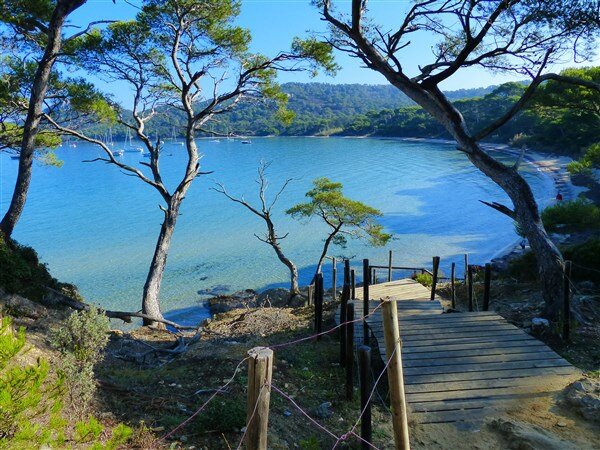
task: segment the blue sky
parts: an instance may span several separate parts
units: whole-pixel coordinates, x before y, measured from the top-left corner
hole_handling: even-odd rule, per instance
[[[325,23],[320,20],[319,11],[311,4],[310,0],[242,0],[242,10],[237,23],[251,30],[253,38],[251,50],[272,56],[281,50],[287,50],[294,36],[306,36],[311,32],[321,32],[326,30]],[[344,54],[336,53],[336,59],[342,68],[335,77],[321,75],[312,79],[305,73],[282,73],[279,78],[281,82],[293,81],[304,82],[312,81],[337,83],[385,84],[383,77],[372,70],[361,67],[360,62]],[[137,9],[122,0],[116,0],[116,5],[110,0],[89,0],[72,17],[72,23],[78,25],[101,19],[117,20],[133,18]],[[522,76],[507,74],[495,74],[479,68],[464,69],[441,86],[446,90],[486,86],[523,78]],[[370,0],[369,4],[369,16],[385,30],[394,28],[403,16],[403,12],[410,6],[410,0]],[[415,73],[418,64],[432,62],[431,47],[434,42],[421,35],[403,55],[402,61],[408,73]],[[114,84],[108,85],[100,81],[99,86],[114,94],[117,99],[126,103],[123,87]],[[350,8],[350,0],[335,2],[343,13]],[[140,5],[142,0],[129,0],[133,4]]]

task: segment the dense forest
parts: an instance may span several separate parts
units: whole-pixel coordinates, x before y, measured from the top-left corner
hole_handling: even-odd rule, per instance
[[[447,131],[432,117],[392,86],[382,85],[307,83],[286,83],[281,86],[288,98],[287,109],[295,114],[289,122],[281,119],[277,106],[271,101],[241,104],[231,112],[212,121],[210,126],[203,130],[205,135],[217,135],[266,136],[271,135],[294,136],[310,136],[314,135],[412,137],[450,139]],[[532,146],[576,156],[584,149],[597,141],[597,131],[600,126],[599,99],[598,94],[581,87],[566,87],[560,83],[550,82],[541,86],[523,111],[488,137],[489,141]],[[457,106],[472,128],[483,128],[502,112],[507,111],[523,93],[528,85],[524,82],[510,82],[498,86],[450,91],[445,94]],[[179,137],[182,118],[178,112],[170,110],[159,113],[148,125],[153,134],[165,138]],[[582,69],[568,69],[563,73],[596,81],[600,80],[600,67]],[[112,132],[114,138],[124,138],[124,130],[115,127]],[[96,134],[106,134],[106,127],[98,127]]]
[[[235,110],[212,121],[206,133],[231,134],[249,136],[283,135],[289,136],[324,135],[339,133],[353,135],[356,121],[381,111],[393,111],[412,106],[412,101],[392,86],[386,85],[307,83],[283,83],[281,89],[288,97],[287,108],[295,114],[291,122],[282,121],[274,102],[268,100],[263,103],[249,102],[240,104]],[[179,136],[183,117],[178,111],[164,110],[151,120],[148,126],[152,133],[164,137]],[[482,88],[462,89],[445,93],[451,101],[482,96],[491,92],[496,86]],[[113,138],[122,138],[126,135],[124,129],[115,127],[112,131]],[[104,135],[107,131],[106,126],[98,126],[94,132],[99,135]]]

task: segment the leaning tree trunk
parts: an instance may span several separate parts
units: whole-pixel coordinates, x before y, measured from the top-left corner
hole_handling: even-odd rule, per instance
[[[555,320],[559,312],[562,300],[562,281],[564,262],[560,252],[549,237],[543,225],[537,204],[530,186],[515,168],[507,166],[497,161],[482,150],[477,144],[473,143],[468,157],[475,166],[489,177],[507,193],[514,206],[514,218],[519,224],[528,240],[537,261],[542,294],[545,304],[544,316]]]
[[[510,216],[518,222],[529,242],[537,261],[542,293],[545,304],[544,316],[554,320],[558,313],[562,300],[562,283],[563,261],[561,253],[548,236],[544,228],[536,201],[529,185],[526,181],[518,172],[518,166],[510,167],[498,161],[484,151],[477,142],[469,135],[463,116],[447,99],[436,85],[425,91],[407,87],[403,82],[396,85],[437,119],[455,139],[460,149],[465,152],[471,162],[483,173],[504,190],[513,203],[514,208]]]
[[[292,297],[300,294],[299,286],[298,281],[298,271],[296,265],[288,258],[285,255],[277,243],[273,244],[271,244],[277,255],[280,261],[289,269],[290,273],[290,297]]]
[[[172,237],[176,224],[179,208],[181,202],[172,200],[168,208],[164,218],[147,278],[143,291],[142,308],[142,313],[146,314],[157,319],[164,319],[160,306],[160,290]],[[144,319],[143,326],[152,326],[156,328],[164,328],[164,324],[150,320]]]
[[[10,238],[25,206],[31,179],[36,137],[37,135],[44,102],[53,65],[62,44],[62,29],[66,18],[70,11],[64,7],[56,6],[48,28],[48,40],[42,57],[38,65],[33,82],[26,117],[23,128],[23,135],[21,143],[18,173],[10,205],[0,224],[0,230],[4,233],[5,237]]]

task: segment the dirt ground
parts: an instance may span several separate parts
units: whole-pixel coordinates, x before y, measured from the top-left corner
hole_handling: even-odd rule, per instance
[[[264,308],[240,309],[218,314],[199,334],[185,333],[185,340],[192,343],[181,354],[165,352],[156,349],[177,349],[182,340],[172,333],[143,329],[113,332],[103,361],[96,368],[98,392],[94,413],[107,425],[123,422],[135,428],[136,432],[128,448],[221,449],[237,448],[242,440],[246,419],[247,351],[256,346],[273,346],[275,353],[273,383],[287,398],[274,389],[270,396],[269,449],[331,449],[337,440],[310,421],[302,410],[336,437],[344,435],[356,424],[360,411],[358,389],[352,401],[344,400],[344,370],[339,363],[339,340],[336,332],[326,335],[318,342],[314,339],[301,340],[313,334],[313,310],[309,308]],[[542,397],[520,403],[513,409],[500,415],[485,417],[478,426],[427,425],[410,422],[411,444],[414,449],[598,449],[600,426],[597,420],[583,418],[572,405],[564,401],[566,393],[552,397]],[[575,328],[572,343],[566,346],[549,333],[542,336],[557,351],[584,370],[598,383],[598,330],[593,326]],[[492,304],[502,315],[521,326],[535,317],[539,303],[529,286],[494,285]],[[393,433],[387,395],[387,382],[384,374],[373,399],[373,445],[380,449],[394,449]],[[37,350],[29,355],[56,358],[44,344],[48,326],[56,323],[65,313],[54,312],[49,316],[37,320],[23,319],[19,324],[29,327],[29,340]],[[378,377],[384,366],[377,352],[373,352],[373,379]],[[324,329],[332,329],[335,305],[327,304]],[[360,448],[360,442],[352,437],[339,443],[338,448]],[[458,308],[464,304],[459,295]],[[505,299],[508,291],[511,301]]]

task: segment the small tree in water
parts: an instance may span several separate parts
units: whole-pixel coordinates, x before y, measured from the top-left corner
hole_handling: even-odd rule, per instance
[[[324,244],[317,266],[313,280],[320,271],[327,254],[330,244],[346,247],[348,238],[355,239],[366,239],[373,246],[384,246],[391,239],[391,235],[383,232],[383,227],[374,220],[383,214],[378,210],[353,199],[346,198],[342,192],[343,185],[323,177],[313,180],[313,188],[305,194],[311,201],[297,204],[285,212],[295,218],[309,220],[314,217],[322,219],[330,229]]]

